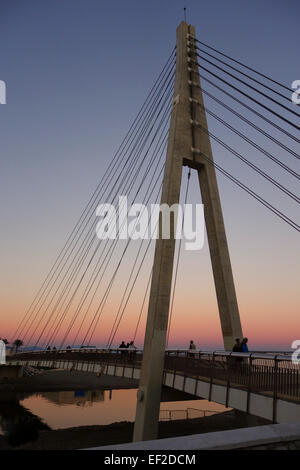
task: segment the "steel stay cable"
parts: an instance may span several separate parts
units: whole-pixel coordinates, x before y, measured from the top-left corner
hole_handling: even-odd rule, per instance
[[[198,62],[190,59],[202,69],[236,91],[255,103],[275,116],[296,129],[298,131],[300,131],[300,127],[299,126],[272,109],[268,106],[262,103],[256,99],[240,89],[230,83],[202,65],[201,66]],[[215,67],[219,69],[228,75],[247,86],[266,98],[267,98],[279,106],[292,113],[299,117],[298,114],[288,108],[267,95],[260,91],[256,89],[242,80],[234,76],[220,67],[197,54],[197,56],[201,58]]]
[[[199,43],[212,50],[225,57],[238,64],[255,73],[283,88],[290,92],[290,88],[287,87],[281,83],[273,79],[249,66],[244,64],[228,55],[227,55],[216,49],[210,46],[194,37],[190,35],[191,38]]]
[[[132,179],[131,187],[133,187],[133,183],[135,182],[136,175],[139,173],[135,173],[137,174],[133,176]],[[142,165],[143,165],[143,161],[142,161],[138,170],[141,169]],[[151,143],[150,147],[151,149],[152,142]],[[147,151],[148,154],[149,150],[149,148]],[[163,119],[165,118],[163,118],[161,122],[163,122]],[[154,139],[151,140],[153,141]]]
[[[287,136],[295,141],[295,142],[300,143],[300,139],[299,139],[285,129],[275,123],[245,103],[244,103],[236,97],[227,91],[223,89],[206,77],[199,73],[199,77],[200,76],[202,80],[204,80],[215,88],[221,91],[221,92],[235,101],[245,108],[249,110],[269,124],[286,135]],[[298,159],[300,157],[296,154],[295,154]],[[219,80],[223,81],[223,78]],[[292,152],[290,149],[288,151]]]
[[[131,239],[129,239],[125,247],[121,258],[116,268],[109,284],[103,297],[102,298],[101,302],[94,315],[92,322],[91,322],[88,330],[83,339],[82,344],[84,344],[88,335],[89,335],[91,329],[94,322],[94,328],[93,326],[92,334],[94,332],[99,320],[99,310],[100,312],[100,316],[103,310],[102,304],[104,306],[103,302],[106,302],[106,300],[110,292],[113,283],[121,264],[123,260],[125,254],[131,241]],[[101,312],[100,310],[101,307]]]
[[[103,180],[111,167],[112,167],[112,171],[117,161],[113,164],[114,160],[120,157],[118,155],[131,131],[138,119],[140,115],[157,84],[166,67],[168,66],[170,59],[174,57],[174,48],[167,62],[144,102],[137,115],[126,134],[115,154],[107,169],[89,200],[80,217],[60,252],[54,262],[54,263],[35,296],[33,300],[14,333],[14,338],[19,332],[19,330],[23,323],[26,319],[33,306],[36,302],[40,294],[44,292],[44,288],[45,284],[47,285],[48,281],[51,282],[51,274],[64,251],[67,249],[68,243],[70,246],[80,227],[76,230],[76,226],[80,226],[81,220],[84,215],[84,213],[88,211],[88,208],[94,198],[95,194],[97,194],[98,190],[101,185]]]
[[[270,91],[276,94],[290,103],[291,103],[291,98],[284,95],[276,90],[272,88],[260,81],[252,77],[248,74],[243,72],[237,68],[223,61],[212,54],[209,53],[203,49],[202,49],[195,45],[195,49],[200,51],[200,52],[204,53],[214,59],[226,66],[246,77],[251,80],[260,85],[264,87]],[[296,113],[299,117],[300,117],[300,113]]]
[[[197,123],[197,127],[198,127],[204,132],[225,148],[251,168],[266,179],[284,193],[295,201],[295,202],[300,203],[300,198],[290,191],[283,186],[254,164],[247,159],[242,155],[227,144],[213,134],[202,126],[201,124]]]
[[[138,168],[135,173],[130,175],[132,181],[131,182],[131,188],[129,187],[127,192],[130,192],[132,187],[135,182],[137,176],[143,165],[144,161],[145,160],[141,161],[140,165]],[[153,136],[150,146],[146,154],[147,155],[155,139],[159,129],[155,132],[154,138]],[[168,107],[166,111],[165,111],[163,116],[160,122],[161,123],[163,122],[167,115],[168,109],[169,109]],[[167,97],[161,108],[159,115],[164,108],[165,104],[166,100],[167,102],[168,94]],[[150,135],[151,131],[149,134]],[[94,253],[95,255],[95,252]]]
[[[68,335],[76,320],[91,289],[96,281],[98,276],[105,261],[109,254],[109,257],[105,267],[96,287],[93,295],[79,329],[80,330],[83,324],[90,307],[104,275],[106,269],[112,257],[115,248],[117,244],[118,239],[117,236],[113,243],[110,247],[104,259],[101,263],[100,267],[97,267],[100,261],[99,259],[90,278],[90,285],[86,289],[84,293],[81,298],[80,303],[75,313],[66,333]],[[158,160],[154,171],[153,178],[157,170],[160,160],[160,149],[164,144],[165,136],[159,148],[154,151],[153,157],[153,162],[149,165],[145,172],[146,177],[152,165],[156,159]],[[136,198],[139,192],[142,187],[142,183],[141,183],[135,196],[134,199]],[[123,220],[122,225],[118,230],[118,234],[125,224]],[[144,198],[145,199],[150,188],[149,187]],[[106,242],[106,246],[109,241],[109,236]],[[76,340],[77,335],[73,341],[73,345]],[[145,180],[143,176],[142,181]],[[167,126],[165,124],[164,128]]]
[[[146,289],[142,303],[142,304],[138,318],[138,319],[133,337],[133,343],[135,342],[137,334],[138,329],[140,324],[141,318],[143,311],[145,303],[147,296],[148,291],[150,286],[150,284],[152,277],[153,269],[152,267],[150,274],[146,288]]]
[[[86,340],[87,336],[88,336],[93,324],[96,320],[92,333],[94,332],[99,320],[99,316],[98,313],[100,311],[100,315],[102,313],[105,303],[102,302],[106,302],[106,298],[108,297],[111,287],[119,268],[125,253],[126,252],[131,240],[129,239],[127,244],[125,248],[121,259],[117,266],[117,267],[104,295],[99,306],[94,315],[94,317],[86,334],[82,342],[82,344],[86,342]],[[102,305],[103,303],[103,307],[101,308]],[[98,319],[97,320],[97,316],[98,314]]]
[[[128,280],[127,283],[118,311],[116,315],[115,321],[112,327],[111,332],[108,339],[108,343],[110,342],[110,338],[118,318],[119,313],[122,307],[122,304],[126,294],[127,289],[129,285],[133,272],[135,266],[144,240],[144,238],[143,238],[136,256],[135,261]],[[160,194],[162,185],[161,185],[157,195],[156,198],[155,203],[157,203],[159,195]],[[150,221],[149,219],[148,224],[145,233],[148,233],[149,225],[150,225]],[[158,180],[161,175],[163,171],[164,167],[162,167],[159,174]],[[167,142],[167,138],[163,149],[164,152]],[[150,198],[149,196],[147,203],[148,205]]]
[[[131,180],[132,178],[131,187],[133,187],[133,183],[135,182],[135,178],[137,175],[142,166],[143,162],[141,162],[141,163],[135,174],[130,174]],[[167,112],[167,110],[163,116],[162,121],[165,117]],[[164,101],[162,108],[161,109],[161,110],[164,109],[165,103]],[[117,188],[117,190],[116,194],[118,193],[118,189],[120,189],[121,188]],[[130,186],[127,191],[130,192]],[[87,256],[87,254],[89,250],[87,250],[86,254]],[[93,234],[92,232],[92,236],[93,238]],[[152,146],[152,141],[151,144]],[[167,101],[166,99],[165,101]],[[150,136],[150,133],[149,134]],[[92,241],[93,243],[93,240]]]
[[[153,108],[167,81],[174,68],[174,64],[168,72],[166,77],[165,78],[163,74],[163,80],[162,84],[158,90],[158,93],[154,100],[152,104],[150,104],[150,110],[147,111],[145,118],[146,123],[149,118],[149,112],[151,117],[153,109]],[[76,244],[75,245],[72,250],[60,271],[58,275],[59,276],[69,259],[75,248]],[[117,180],[117,182],[123,171],[127,164],[130,160],[130,155],[121,169],[120,174]],[[144,120],[140,121],[139,121],[137,129],[142,127]],[[93,210],[91,210],[91,214],[89,218],[88,222],[90,221],[93,214]],[[108,187],[109,181],[108,181],[107,185],[103,192],[102,196],[104,195],[105,191]],[[49,282],[51,281],[55,273],[54,272]],[[137,130],[133,136],[133,138],[136,136],[137,132]],[[55,284],[56,280],[52,285],[52,286],[51,290]],[[30,317],[34,314],[34,311],[33,311]],[[125,154],[125,155],[125,157],[128,150],[128,148]],[[58,276],[56,279],[57,280]],[[49,296],[49,291],[48,294]]]
[[[110,248],[105,258],[102,263],[105,261],[110,251],[111,251],[111,253],[104,269],[103,268],[103,273],[101,277],[98,281],[98,283],[94,291],[94,293],[90,301],[84,316],[80,325],[78,329],[80,332],[83,325],[87,315],[89,311],[95,296],[101,282],[106,269],[111,259],[112,255],[117,243],[118,239],[116,238],[115,242]],[[154,171],[153,178],[157,170],[160,160],[161,154],[162,156],[163,150],[161,153],[157,152],[158,159],[156,167]],[[100,269],[99,269],[97,273],[93,282],[94,283],[98,275],[99,275]],[[73,341],[73,345],[76,341],[78,335],[76,335]],[[149,187],[144,197],[144,200],[147,196],[147,193],[150,189],[150,187]],[[125,221],[123,221],[122,226],[120,230],[122,229],[125,223]],[[163,148],[164,146],[164,141],[162,144]]]
[[[132,180],[131,187],[132,188],[134,183],[136,179],[136,177],[144,162],[145,161],[142,161],[135,175],[132,176]],[[153,137],[150,145],[146,153],[146,155],[148,154],[151,147],[153,143],[160,128],[160,127],[159,127],[156,132],[155,133],[154,137]],[[167,116],[169,111],[169,108],[167,108],[160,122],[159,126],[162,124],[164,120]],[[165,102],[162,107],[161,110],[164,109],[164,108]],[[165,101],[167,101],[168,97],[168,94],[167,96]],[[129,191],[131,190],[130,188]]]
[[[167,347],[168,347],[170,331],[172,319],[174,302],[176,285],[177,281],[180,255],[181,252],[182,236],[179,241],[179,245],[177,255],[176,267],[175,271],[175,275],[172,294],[171,305],[170,311],[169,318],[167,333]],[[191,171],[189,167],[188,176],[184,204],[186,205],[187,201],[190,179]],[[183,231],[184,224],[185,212],[183,213],[182,224],[182,229]]]
[[[206,155],[202,152],[198,152],[204,159],[208,161],[209,164],[213,166],[225,176],[253,197],[259,202],[276,215],[293,228],[299,232],[300,232],[300,226],[295,222],[264,199],[227,171],[219,165],[214,162]]]
[[[203,93],[208,96],[223,107],[238,117],[263,135],[275,143],[289,153],[298,159],[300,159],[300,155],[299,155],[276,139],[265,131],[258,127],[257,125],[250,121],[242,115],[226,104],[201,87],[202,93]],[[279,164],[285,169],[292,174],[292,173],[296,173],[297,177],[299,175],[293,170],[289,167],[281,162],[281,161],[277,159]]]
[[[285,165],[279,160],[267,151],[261,147],[242,133],[229,124],[207,108],[208,107],[205,107],[205,111],[210,115],[220,122],[244,140],[250,144],[266,156],[283,168],[291,174],[298,179],[300,179],[300,175],[296,172]],[[199,106],[201,106],[202,108],[202,106],[199,102]]]
[[[150,237],[146,250],[144,254],[137,273],[136,274],[136,278],[135,276],[134,282],[129,293],[121,315],[113,335],[111,339],[111,341],[108,347],[110,348],[113,341],[120,325],[122,319],[129,300],[136,283],[136,281],[139,275],[144,262],[149,249],[151,244],[153,240]],[[92,337],[91,335],[89,342],[90,340],[91,342]]]
[[[159,181],[160,173],[157,177],[157,178],[150,194],[149,198],[150,198],[153,191],[156,186],[158,181]],[[129,245],[129,242],[128,245],[124,251],[122,255],[122,259],[125,254]],[[102,305],[102,311],[105,305],[106,300],[108,296],[108,294],[105,300],[104,304],[100,304]],[[75,344],[76,339],[77,341],[78,333],[73,341],[73,344]],[[97,291],[99,286],[99,282],[96,290],[95,291],[95,295]],[[79,326],[78,331],[81,330],[81,324],[80,327]],[[89,306],[89,308],[91,304],[93,302],[91,301]],[[109,261],[108,261],[106,266],[108,265]],[[112,286],[112,284],[111,283],[110,290]],[[138,221],[138,219],[136,222],[137,225]],[[93,297],[94,299],[94,296]]]
[[[161,102],[161,99],[160,99],[158,104],[157,104],[155,109],[152,113],[150,117],[148,120],[150,124],[151,121],[149,119],[151,118],[152,120],[154,116],[158,107]],[[79,249],[78,252],[85,243],[87,236],[86,236]],[[130,175],[130,166],[127,170],[126,177],[129,173]],[[138,157],[138,153],[136,153],[136,155],[135,159],[132,164],[134,164],[134,162]],[[53,299],[56,294],[58,290],[58,288],[52,298]],[[89,234],[88,235],[92,232],[93,228],[94,227],[92,227]],[[147,128],[143,128],[143,133],[145,133],[145,129]],[[170,78],[168,85],[166,86],[169,86],[171,79]],[[118,190],[117,188],[116,193],[117,195]],[[149,133],[148,134],[148,138],[149,136],[151,132]],[[34,319],[35,320],[37,316],[37,314]],[[153,125],[151,129],[152,131],[153,127]],[[70,267],[69,268],[67,272],[69,271]],[[40,311],[36,312],[39,313],[39,312]],[[119,187],[120,189],[120,184]],[[162,108],[161,109],[162,111]],[[122,185],[122,182],[121,183]],[[31,325],[30,326],[31,328]]]
[[[124,291],[114,322],[107,342],[107,347],[110,342],[111,337],[113,333],[115,326],[118,320],[119,315],[121,311],[122,305],[126,295],[127,290],[134,272],[135,267],[140,253],[144,240],[144,238],[142,238],[138,251],[136,255],[134,263],[130,273],[130,275],[126,285]],[[148,233],[151,222],[149,218],[147,228],[144,234]],[[156,198],[155,203],[157,203],[162,186],[162,183],[161,185]],[[161,176],[164,167],[162,167],[159,176]],[[147,204],[150,201],[148,200]]]
[[[87,309],[86,314],[83,319],[78,329],[81,330],[87,314],[97,292],[102,279],[107,267],[110,262],[114,250],[117,245],[118,237],[116,237],[107,254],[105,258],[102,263],[104,263],[106,259],[110,252],[109,258],[103,270],[103,274],[99,280],[91,300]],[[64,343],[72,328],[83,305],[83,302],[80,307],[77,312],[76,312],[68,329],[63,340],[62,344]],[[154,176],[157,170],[162,152],[158,151],[155,156],[154,162],[157,157],[157,163],[156,167],[154,171]],[[91,285],[90,286],[87,295],[88,295],[91,288],[96,281],[101,269],[101,265],[100,267],[95,275]],[[144,204],[147,197],[147,194],[151,187],[149,187],[144,197]],[[142,182],[137,193],[134,199],[136,198],[139,192],[142,187]],[[159,174],[154,185],[154,189],[156,185],[159,178]],[[73,341],[73,345],[77,339],[77,334]],[[118,231],[122,230],[122,228],[125,223],[124,220],[122,226]],[[161,145],[163,148],[165,144],[163,140]],[[149,171],[149,168],[145,172],[146,175]],[[84,300],[88,297],[86,296]],[[152,195],[150,194],[149,198]]]
[[[129,300],[136,283],[136,281],[138,277],[144,262],[149,249],[151,244],[153,240],[151,236],[150,239],[147,245],[146,250],[144,254],[138,270],[135,277],[133,284],[127,297],[126,301],[119,319],[114,332],[111,338],[108,348],[110,348],[113,341],[117,332],[122,319]],[[153,232],[153,236],[158,226],[158,222]],[[90,339],[90,341],[92,337],[91,335]]]

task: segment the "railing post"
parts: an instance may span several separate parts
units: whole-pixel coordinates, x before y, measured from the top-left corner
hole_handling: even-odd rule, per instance
[[[231,351],[228,357],[226,358],[230,360],[227,360],[227,375],[226,392],[226,408],[228,408],[229,396],[230,380],[231,362],[231,357],[232,353]]]
[[[211,372],[210,383],[209,394],[208,401],[211,401],[212,390],[213,382],[214,365],[215,359],[215,350],[212,355],[212,359]]]
[[[274,377],[273,388],[274,386],[273,395],[273,423],[276,423],[277,413],[277,394],[278,376],[278,362],[277,355],[275,355],[274,360]]]
[[[199,375],[197,375],[197,377],[195,379],[195,384],[194,395],[197,396],[198,383],[199,379]]]
[[[184,370],[183,383],[183,388],[182,390],[184,393],[185,389],[186,377],[186,373]]]
[[[252,385],[252,353],[250,353],[249,360],[249,369],[248,382],[247,399],[246,411],[249,415],[250,402],[250,398]]]

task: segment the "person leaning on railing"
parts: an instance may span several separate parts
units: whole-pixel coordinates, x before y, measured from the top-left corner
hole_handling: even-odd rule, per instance
[[[235,343],[232,349],[232,352],[239,353],[243,352],[242,345],[242,344],[239,338],[236,338]],[[243,357],[235,357],[231,358],[230,363],[229,361],[230,366],[240,366],[243,360]]]
[[[243,338],[241,345],[242,352],[247,353],[248,353],[248,348],[247,344],[248,342],[248,338],[244,337],[246,338]]]
[[[134,359],[136,352],[137,349],[135,345],[134,346],[134,341],[131,341],[129,344],[128,349],[129,359],[132,360]]]
[[[189,350],[188,357],[195,357],[196,347],[196,346],[193,340],[190,341]]]

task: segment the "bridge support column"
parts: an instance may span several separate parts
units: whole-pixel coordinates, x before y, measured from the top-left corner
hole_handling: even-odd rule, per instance
[[[145,336],[143,360],[141,374],[134,431],[134,441],[155,439],[157,437],[160,400],[166,341],[166,333],[167,329],[175,245],[174,228],[174,218],[171,222],[169,239],[158,238],[156,244],[146,330]],[[162,191],[161,204],[166,203],[170,206],[179,202],[182,172],[182,157],[192,154],[191,149],[192,143],[191,136],[189,90],[188,84],[189,76],[187,68],[187,42],[188,26],[184,21],[177,29],[176,77],[175,75],[174,101],[171,118],[167,152]],[[161,218],[159,225],[161,233]]]
[[[225,350],[231,351],[236,338],[242,338],[242,331],[229,253],[216,174],[214,166],[207,161],[209,158],[213,163],[213,158],[206,117],[205,109],[201,87],[199,74],[194,46],[195,41],[192,39],[196,37],[194,26],[189,26],[190,66],[190,84],[191,102],[193,106],[192,112],[193,142],[193,161],[190,162],[185,158],[184,163],[197,169],[202,201],[204,205],[204,211],[207,235],[213,272],[215,286],[224,346]],[[202,152],[207,158],[203,158]]]
[[[191,63],[188,59],[189,35],[195,36],[194,28],[182,22],[177,29],[176,69],[173,106],[171,118],[168,145],[162,191],[161,204],[166,204],[170,207],[179,202],[182,172],[182,166],[186,165],[198,171],[203,201],[205,205],[205,216],[220,315],[225,348],[231,349],[235,336],[241,337],[242,334],[229,257],[215,172],[213,167],[200,158],[200,150],[204,152],[212,159],[212,154],[208,135],[202,132],[194,125],[198,118],[207,127],[205,113],[199,104],[203,103],[198,72],[191,71]],[[170,239],[162,239],[161,234],[162,219],[160,217],[159,236],[156,242],[153,271],[150,295],[142,366],[137,405],[133,441],[157,439],[158,423],[166,340],[175,247],[175,231],[174,218],[171,222]],[[194,98],[200,102],[193,102]],[[198,86],[193,85],[194,80]]]

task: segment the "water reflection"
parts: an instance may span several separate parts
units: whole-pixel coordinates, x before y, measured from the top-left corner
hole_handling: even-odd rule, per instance
[[[83,390],[71,391],[48,392],[29,394],[10,394],[9,401],[4,402],[4,398],[0,396],[0,433],[8,439],[11,445],[17,446],[37,438],[41,430],[69,428],[81,426],[104,425],[116,422],[127,421],[133,422],[135,418],[136,400],[137,389],[123,389],[121,390],[99,390],[87,391]],[[215,412],[222,412],[226,410],[224,406],[204,400],[170,401],[161,403],[161,419],[183,419],[204,416],[201,410],[205,410],[207,416]]]
[[[21,404],[43,419],[52,429],[59,429],[71,427],[94,425],[104,425],[122,421],[134,421],[136,404],[136,389],[111,390],[75,391],[45,392],[38,394],[34,394],[24,399]]]
[[[105,398],[105,391],[103,390],[84,391],[78,390],[80,391],[67,391],[47,392],[41,393],[41,396],[45,398],[48,402],[53,403],[57,405],[74,405],[83,407],[88,406],[93,406],[94,403],[99,402],[104,402]]]

